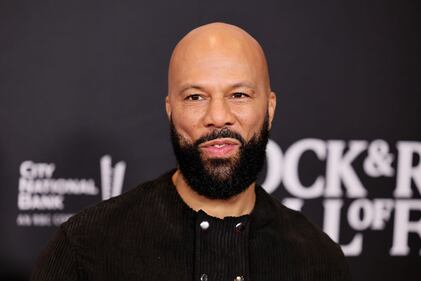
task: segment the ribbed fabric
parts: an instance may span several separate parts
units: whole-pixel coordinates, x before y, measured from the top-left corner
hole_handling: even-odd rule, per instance
[[[99,281],[114,280],[160,281],[165,280],[230,281],[234,280],[259,281],[283,280],[330,281],[350,281],[348,268],[341,250],[331,239],[299,213],[285,207],[258,186],[256,188],[256,205],[250,215],[220,219],[208,215],[202,211],[196,212],[188,207],[179,196],[171,180],[174,170],[155,180],[145,183],[122,195],[100,203],[77,214],[61,225],[36,264],[31,279],[32,281],[73,280]],[[205,220],[209,227],[200,226]]]
[[[233,280],[237,277],[243,277],[245,281],[249,277],[248,268],[248,243],[249,237],[248,216],[234,217],[227,217],[222,220],[208,215],[204,211],[199,211],[196,217],[196,236],[195,259],[195,280],[200,280],[200,277],[205,273],[209,280]],[[204,222],[209,224],[208,229],[204,229],[199,225]]]

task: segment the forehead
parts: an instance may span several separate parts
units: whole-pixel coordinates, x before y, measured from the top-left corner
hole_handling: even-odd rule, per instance
[[[202,46],[195,44],[186,46],[173,57],[170,65],[169,82],[176,85],[187,83],[197,83],[204,82],[213,83],[217,82],[222,83],[226,82],[232,84],[241,81],[246,81],[254,84],[258,84],[264,80],[264,66],[257,52],[245,44],[241,44],[212,46]]]
[[[270,89],[267,65],[264,53],[260,45],[253,37],[243,30],[235,26],[219,23],[214,23],[197,28],[187,34],[176,46],[172,54],[169,66],[168,79],[169,94],[181,84],[188,83],[197,83],[202,80],[206,80],[215,85],[216,82],[221,83],[236,83],[246,80],[260,87],[265,91]]]
[[[252,60],[242,56],[221,53],[219,54],[196,56],[187,58],[181,63],[175,65],[174,72],[174,77],[176,82],[182,82],[185,80],[193,79],[198,80],[230,80],[245,79],[254,81],[258,79],[259,73]]]

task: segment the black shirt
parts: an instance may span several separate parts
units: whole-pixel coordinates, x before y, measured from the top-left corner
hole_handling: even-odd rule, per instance
[[[177,192],[171,178],[174,170],[157,179],[143,184],[126,193],[103,202],[84,210],[72,217],[60,227],[35,266],[31,280],[102,280],[116,280],[159,281],[163,280],[232,281],[306,280],[341,281],[350,280],[348,268],[341,250],[330,238],[298,212],[288,209],[263,190],[260,186],[256,186],[256,204],[250,215],[220,219],[208,215],[202,211],[196,212],[187,206]]]

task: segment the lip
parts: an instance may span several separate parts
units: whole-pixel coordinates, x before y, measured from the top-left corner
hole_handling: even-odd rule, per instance
[[[240,145],[240,143],[238,140],[230,138],[220,138],[205,142],[199,145],[200,149],[201,148],[218,145]]]
[[[219,138],[221,139],[217,139],[203,143],[199,146],[203,153],[208,158],[226,158],[234,154],[238,149],[241,143],[237,140],[229,138]]]

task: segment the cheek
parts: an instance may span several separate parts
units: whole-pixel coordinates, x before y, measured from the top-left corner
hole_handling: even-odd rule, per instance
[[[266,112],[263,110],[256,110],[255,108],[251,108],[247,110],[244,109],[236,112],[237,120],[241,131],[240,132],[246,140],[250,140],[256,133],[259,133],[264,121],[264,120],[266,116]]]
[[[176,108],[172,113],[172,120],[177,132],[190,141],[199,138],[194,134],[200,131],[200,114],[204,111],[192,110],[193,109],[187,110],[184,108]]]

